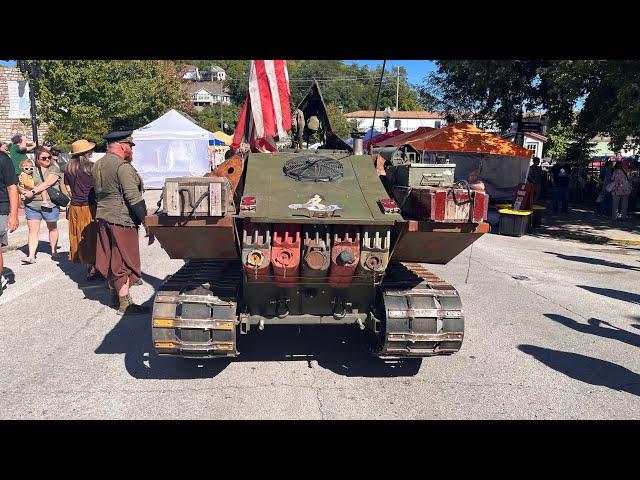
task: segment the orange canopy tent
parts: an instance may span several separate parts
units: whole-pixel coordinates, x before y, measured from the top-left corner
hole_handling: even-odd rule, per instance
[[[469,123],[462,122],[450,124],[443,128],[425,132],[412,138],[408,138],[402,143],[408,143],[417,150],[422,151],[465,152],[470,153],[504,155],[531,158],[532,151],[519,146],[497,135],[482,130]],[[392,139],[396,140],[399,136]]]

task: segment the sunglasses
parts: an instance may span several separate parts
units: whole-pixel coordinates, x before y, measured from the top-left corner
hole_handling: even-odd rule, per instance
[[[32,171],[35,169],[32,167],[23,167],[21,168],[25,171]]]
[[[40,159],[43,160],[50,160],[51,158],[51,156],[41,156]]]

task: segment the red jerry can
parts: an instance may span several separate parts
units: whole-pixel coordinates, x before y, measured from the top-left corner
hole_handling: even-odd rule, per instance
[[[275,224],[274,227],[271,260],[275,281],[278,286],[289,286],[298,282],[300,264],[301,238],[300,228],[300,224]]]
[[[333,238],[333,243],[331,251],[331,262],[329,272],[329,285],[333,288],[343,288],[347,287],[351,284],[354,273],[360,261],[360,249],[361,239],[359,227],[343,225],[334,227]]]

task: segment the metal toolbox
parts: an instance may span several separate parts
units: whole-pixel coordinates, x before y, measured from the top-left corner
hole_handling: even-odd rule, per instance
[[[455,164],[448,163],[446,164],[434,164],[408,163],[397,166],[396,173],[396,184],[401,186],[412,187],[423,187],[427,186],[440,187],[447,187],[452,186],[454,182]]]
[[[232,187],[228,179],[223,177],[179,177],[175,178],[166,178],[163,190],[163,210],[169,216],[190,216],[201,217],[205,216],[218,217],[234,214],[235,210]]]

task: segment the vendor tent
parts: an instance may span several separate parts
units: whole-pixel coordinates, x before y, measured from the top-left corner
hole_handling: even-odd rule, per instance
[[[224,145],[228,145],[230,146],[233,140],[232,136],[228,135],[221,131],[217,131],[213,133],[214,138],[219,141],[223,142]]]
[[[448,158],[450,163],[456,163],[455,180],[467,180],[472,170],[478,170],[480,179],[484,182],[488,194],[495,199],[511,199],[514,195],[517,184],[526,180],[531,158],[533,152],[508,141],[501,137],[481,130],[470,123],[451,123],[443,128],[425,132],[420,136],[403,142],[426,154],[432,153],[436,155],[445,154]]]
[[[399,146],[405,144],[410,141],[421,138],[425,138],[428,132],[436,132],[440,130],[430,127],[419,127],[418,129],[409,132],[403,133],[396,135],[391,138],[382,138],[379,140],[374,140],[374,146],[384,147],[385,146]]]
[[[367,149],[371,142],[374,146],[386,140],[396,136],[406,133],[398,129],[393,131],[378,135],[374,137],[370,140],[363,141],[363,148]]]
[[[141,128],[133,131],[133,139],[136,144],[133,148],[134,165],[142,178],[146,188],[158,189],[163,187],[165,179],[169,177],[194,176],[202,176],[210,171],[210,167],[208,151],[209,141],[214,139],[214,134],[197,125],[175,110],[170,110],[162,116]]]

